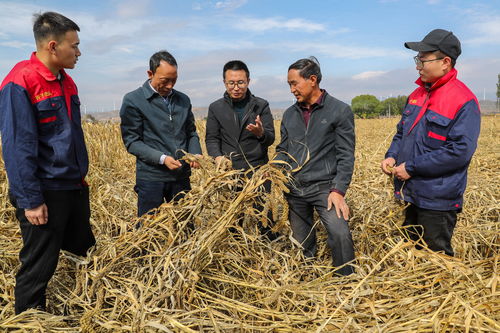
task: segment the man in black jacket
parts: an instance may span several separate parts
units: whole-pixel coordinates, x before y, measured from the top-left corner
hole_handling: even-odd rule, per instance
[[[159,51],[150,58],[150,68],[148,72],[149,79],[139,88],[125,95],[120,112],[122,137],[128,152],[136,156],[136,183],[135,190],[138,194],[138,217],[159,206],[164,202],[177,198],[180,192],[190,190],[190,167],[199,167],[196,162],[187,163],[180,160],[184,151],[194,154],[201,154],[201,149],[192,111],[190,99],[185,94],[173,89],[177,79],[177,63],[174,57],[167,51]]]
[[[355,138],[354,131],[354,116],[349,106],[333,97],[319,87],[322,75],[316,58],[312,57],[308,59],[300,59],[288,68],[288,85],[297,102],[285,111],[281,126],[281,143],[277,146],[278,159],[285,161],[294,169],[300,169],[293,174],[294,180],[287,198],[289,205],[289,217],[294,237],[303,247],[305,257],[313,257],[316,252],[316,237],[313,218],[313,210],[316,210],[328,234],[327,242],[332,252],[333,266],[339,267],[354,259],[353,243],[348,224],[349,208],[344,200],[344,196],[350,183],[353,171]],[[337,270],[337,274],[348,275],[354,272],[353,267],[349,264]]]
[[[223,77],[226,90],[224,97],[212,103],[209,107],[206,128],[206,146],[209,155],[215,158],[218,165],[231,162],[233,168],[246,170],[260,166],[268,162],[268,147],[273,144],[275,137],[273,118],[267,100],[252,95],[248,87],[250,80],[248,67],[242,61],[234,60],[225,64],[223,68]],[[263,233],[269,232],[268,228],[260,228]],[[269,183],[264,186],[269,190]],[[258,209],[263,208],[259,205]]]
[[[223,69],[223,75],[226,91],[223,97],[212,103],[209,107],[206,128],[206,146],[209,155],[215,158],[218,163],[223,163],[225,158],[230,159],[233,168],[246,170],[252,167],[257,167],[268,162],[268,147],[275,141],[273,118],[267,101],[251,94],[248,88],[250,80],[248,67],[241,61],[235,60],[226,63]]]

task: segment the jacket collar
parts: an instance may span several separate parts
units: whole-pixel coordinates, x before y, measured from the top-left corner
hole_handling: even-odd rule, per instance
[[[327,91],[325,89],[321,89],[322,93],[321,97],[320,97],[318,102],[314,108],[314,110],[320,108],[321,108],[324,106],[325,102],[329,95]],[[296,104],[293,104],[297,110],[302,111],[301,104],[297,102],[294,103]]]
[[[150,79],[146,80],[142,86],[142,90],[145,96],[145,98],[149,100],[150,99],[155,96],[155,95],[160,96],[158,92],[157,92],[152,88],[150,84]],[[175,89],[172,89],[172,93],[168,96],[173,97],[175,93]]]
[[[36,52],[33,52],[30,58],[30,62],[34,70],[38,72],[46,81],[54,81],[58,79],[48,68],[47,66],[40,61],[36,55]],[[61,68],[60,73],[63,79],[66,75],[65,71]]]
[[[233,101],[232,99],[227,92],[228,91],[225,91],[223,97],[226,102],[232,107],[233,107]],[[245,98],[248,98],[248,102],[250,103],[253,101],[254,97],[254,96],[251,92],[249,88],[247,91],[247,94]]]
[[[456,69],[452,68],[449,72],[440,78],[435,82],[434,82],[428,90],[430,91],[435,90],[444,85],[450,81],[456,79],[458,73]],[[424,82],[419,78],[414,82],[418,85],[422,87],[427,89]]]

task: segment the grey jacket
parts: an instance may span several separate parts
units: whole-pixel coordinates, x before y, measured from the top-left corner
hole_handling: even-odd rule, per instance
[[[302,189],[313,188],[319,184],[330,184],[330,188],[346,193],[351,180],[354,166],[354,150],[355,146],[354,117],[349,106],[330,95],[325,90],[325,95],[321,104],[317,105],[313,110],[307,128],[302,115],[302,111],[297,103],[288,108],[284,113],[281,128],[281,141],[276,149],[278,153],[277,159],[288,162],[292,168],[302,167],[294,173],[294,181],[291,185],[292,193],[294,188]]]
[[[136,156],[136,179],[155,181],[174,181],[190,177],[190,166],[182,160],[183,166],[176,170],[170,170],[164,165],[159,164],[160,158],[163,154],[178,159],[183,156],[182,150],[194,154],[202,154],[189,97],[179,91],[173,90],[170,100],[170,109],[162,97],[151,88],[148,80],[139,88],[125,95],[120,110],[122,138],[128,152]]]
[[[233,168],[236,169],[247,169],[261,165],[268,162],[268,147],[274,143],[275,137],[273,118],[267,101],[251,94],[249,90],[247,92],[250,97],[247,108],[240,123],[238,117],[233,110],[232,101],[226,92],[222,98],[214,102],[209,106],[208,115],[206,126],[206,145],[209,156],[215,157],[223,155],[231,159]],[[254,134],[246,130],[246,126],[251,123],[255,123],[256,116],[259,115],[263,124],[264,130],[264,134],[261,138],[257,138]]]

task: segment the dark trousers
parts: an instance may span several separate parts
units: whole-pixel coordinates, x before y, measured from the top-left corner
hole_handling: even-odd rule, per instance
[[[48,222],[44,225],[32,225],[27,219],[23,209],[17,208],[15,200],[11,198],[12,203],[16,208],[16,217],[19,221],[23,242],[23,247],[20,252],[21,267],[16,276],[15,297],[15,312],[18,314],[30,308],[38,308],[44,310],[46,306],[46,291],[47,285],[54,273],[58,263],[60,249],[68,251],[80,256],[85,256],[88,249],[96,243],[89,222],[90,216],[89,193],[88,187],[80,190],[69,190],[47,191],[43,193],[45,203],[48,210]]]
[[[317,251],[316,234],[313,218],[314,209],[316,210],[322,223],[325,227],[328,235],[327,242],[332,254],[332,260],[333,266],[338,267],[354,259],[354,246],[350,230],[347,221],[342,218],[338,218],[334,206],[329,212],[327,209],[327,199],[329,194],[329,190],[325,188],[312,193],[301,196],[287,195],[287,199],[289,206],[289,219],[294,237],[303,247],[305,257],[314,257]],[[335,272],[341,275],[348,275],[354,272],[354,268],[350,265],[346,265]]]
[[[417,242],[417,248],[420,249],[422,244],[421,239],[427,244],[428,248],[436,252],[441,251],[450,256],[454,256],[454,252],[451,244],[451,240],[456,223],[457,217],[457,211],[440,211],[424,209],[418,207],[412,204],[406,208],[405,215],[405,220],[402,226],[409,227],[405,229],[407,236],[412,240]]]
[[[276,239],[279,237],[279,233],[275,232],[271,230],[274,223],[273,216],[271,208],[267,214],[268,226],[264,226],[259,220],[258,224],[258,228],[261,234],[267,237],[271,241]],[[265,202],[259,201],[253,205],[254,209],[261,213],[263,212],[265,207]],[[266,193],[269,193],[271,190],[271,181],[267,180],[269,181],[264,182],[263,186]],[[240,191],[244,188],[238,188],[237,191]]]
[[[134,189],[138,196],[138,215],[139,217],[149,212],[154,213],[152,210],[158,208],[163,203],[181,199],[185,194],[179,192],[187,192],[191,189],[189,177],[175,182],[165,182],[141,180],[137,179]]]

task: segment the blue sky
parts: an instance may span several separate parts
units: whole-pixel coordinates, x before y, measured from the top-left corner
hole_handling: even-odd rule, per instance
[[[221,71],[225,62],[235,59],[244,60],[251,70],[251,92],[270,101],[271,107],[285,107],[293,101],[286,82],[287,67],[296,60],[313,54],[321,63],[323,76],[322,87],[338,98],[347,102],[359,94],[373,94],[380,98],[409,94],[414,88],[417,75],[413,61],[414,52],[405,49],[403,43],[407,41],[419,41],[432,29],[441,28],[453,31],[461,39],[463,52],[457,63],[459,78],[467,84],[480,99],[495,99],[497,76],[500,72],[500,0],[484,1],[398,0],[348,1],[216,0],[185,1],[125,0],[47,1],[43,0],[21,1],[0,0],[0,77],[4,77],[16,62],[28,58],[34,47],[32,32],[32,13],[42,11],[57,11],[74,20],[81,28],[80,37],[82,54],[76,68],[69,72],[78,84],[81,98],[88,112],[119,108],[123,95],[141,85],[145,80],[149,57],[158,50],[167,49],[176,57],[179,64],[179,77],[176,88],[191,96],[193,106],[206,106],[221,96],[224,90]]]

